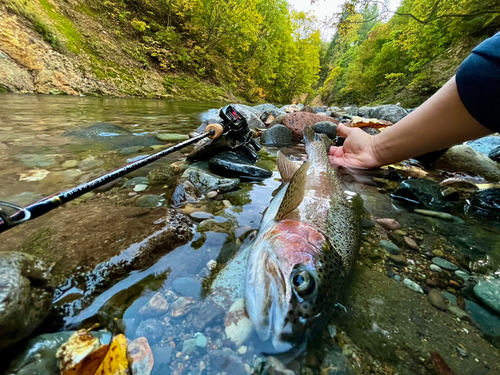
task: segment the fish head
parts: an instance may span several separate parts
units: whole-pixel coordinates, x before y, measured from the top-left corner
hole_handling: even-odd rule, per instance
[[[335,297],[345,275],[340,257],[326,237],[311,225],[296,220],[284,220],[273,225],[258,236],[252,246],[247,271],[245,292],[247,312],[261,340],[266,341],[270,339],[276,352],[286,352],[304,341],[308,329],[326,309],[333,307],[332,301]]]

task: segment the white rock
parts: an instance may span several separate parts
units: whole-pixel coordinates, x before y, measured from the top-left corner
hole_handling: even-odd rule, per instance
[[[209,270],[213,270],[217,267],[217,263],[218,264],[216,260],[210,260],[206,265]]]
[[[438,273],[442,272],[442,271],[441,267],[438,266],[434,264],[431,264],[430,266],[430,270],[434,272],[438,272]]]
[[[148,187],[148,185],[144,184],[138,184],[134,186],[134,191],[136,192],[140,192],[146,190]]]
[[[239,347],[245,343],[249,339],[253,332],[253,325],[246,312],[244,299],[237,299],[233,304],[229,310],[226,316],[225,321],[225,332],[227,337],[234,342],[237,347]]]
[[[424,293],[422,289],[418,284],[407,278],[403,280],[403,282],[405,286],[409,287],[408,288],[413,290],[419,293]]]

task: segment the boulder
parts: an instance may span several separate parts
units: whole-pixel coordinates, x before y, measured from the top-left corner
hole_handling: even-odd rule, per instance
[[[493,135],[484,137],[471,141],[466,142],[466,144],[482,154],[489,155],[495,148],[500,147],[500,136],[496,135]]]
[[[492,182],[496,182],[500,181],[500,170],[496,162],[493,161],[485,155],[475,150],[471,146],[465,145],[458,145],[451,148],[443,154],[443,156],[436,161],[435,166],[437,168],[452,172],[462,172],[483,177],[487,180]]]
[[[210,172],[208,162],[198,162],[193,164],[182,174],[181,179],[185,179],[189,181],[202,193],[206,193],[211,190],[229,191],[235,188],[239,184],[240,180],[236,178],[224,178],[216,175]]]
[[[369,113],[369,117],[375,118],[392,122],[392,123],[396,123],[406,116],[409,113],[405,109],[397,105],[383,105],[371,109]]]
[[[394,199],[402,201],[406,203],[429,209],[440,210],[448,210],[453,206],[453,202],[447,201],[441,192],[441,186],[437,182],[425,179],[409,179],[402,182],[392,195]]]
[[[357,115],[361,117],[368,118],[369,118],[370,112],[372,108],[371,107],[363,106],[358,109],[358,113]]]
[[[231,151],[227,151],[219,154],[209,160],[210,169],[216,173],[226,177],[236,177],[245,180],[262,180],[272,176],[272,172],[266,169],[256,166],[244,155]],[[269,131],[275,128],[275,127],[269,130]]]
[[[279,147],[287,145],[292,143],[293,134],[290,129],[283,125],[275,125],[261,134],[261,140],[262,144],[272,146]]]
[[[286,116],[288,114],[284,113],[277,116],[275,116],[274,120],[270,123],[268,127],[270,128],[278,124],[282,124],[283,120]]]
[[[488,157],[494,161],[496,162],[500,162],[500,146],[497,146],[488,153]]]
[[[50,268],[42,261],[33,255],[17,252],[1,252],[0,258],[0,350],[10,346],[31,334],[43,321],[47,316],[50,310],[54,293],[51,284],[51,277]]]
[[[333,122],[329,121],[321,121],[323,122],[319,122],[312,126],[313,129],[316,133],[325,134],[331,139],[335,139],[337,135],[337,124]]]
[[[266,103],[268,104],[264,104],[258,105],[253,107],[253,110],[257,112],[257,113],[261,115],[265,112],[270,111],[270,113],[276,116],[278,114],[281,112],[282,112],[279,108],[272,104]]]
[[[294,138],[298,138],[301,139],[303,135],[302,132],[305,126],[312,126],[316,124],[325,120],[325,117],[320,115],[304,112],[299,112],[288,114],[283,120],[283,124],[291,130]],[[337,120],[332,119],[331,122],[339,124]]]

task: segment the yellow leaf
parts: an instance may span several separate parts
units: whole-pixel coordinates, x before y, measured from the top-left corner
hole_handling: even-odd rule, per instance
[[[392,125],[392,123],[388,121],[372,118],[368,119],[357,116],[352,116],[351,123],[349,124],[353,127],[369,127],[378,128],[390,126]]]
[[[95,373],[95,375],[124,375],[129,374],[128,362],[127,357],[127,342],[125,336],[122,334],[118,334],[120,335],[115,336],[110,346],[109,350],[101,364]]]
[[[103,345],[101,347],[85,357],[85,358],[78,363],[72,368],[63,373],[63,375],[94,375],[99,367],[103,361],[109,350],[110,345]]]

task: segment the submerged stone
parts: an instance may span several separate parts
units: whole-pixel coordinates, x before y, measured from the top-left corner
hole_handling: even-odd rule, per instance
[[[155,195],[144,195],[140,197],[139,196],[135,202],[138,207],[159,207],[165,205],[166,205],[167,201],[163,197]]]
[[[495,311],[500,314],[500,279],[487,279],[485,280],[481,280],[474,288],[474,292],[477,297],[486,305]]]
[[[27,154],[20,154],[14,156],[15,159],[21,162],[28,167],[33,168],[48,167],[57,164],[55,156],[51,155]]]
[[[157,138],[162,141],[169,141],[167,142],[174,141],[179,141],[188,140],[189,138],[189,136],[188,135],[180,134],[174,134],[167,133],[163,134],[157,134]]]
[[[262,144],[270,146],[279,147],[287,145],[292,143],[292,137],[293,137],[292,133],[286,126],[279,124],[273,126],[269,129],[263,132],[261,136],[261,140]]]
[[[390,241],[385,240],[381,240],[379,243],[382,248],[388,252],[392,254],[396,255],[400,254],[401,250],[400,249],[397,245]]]
[[[50,268],[41,259],[29,254],[17,252],[0,252],[0,350],[8,347],[28,336],[40,325],[47,316],[50,310],[54,293],[51,284],[51,277]]]
[[[236,177],[245,180],[262,180],[272,176],[272,172],[263,168],[254,165],[250,159],[238,153],[231,151],[225,151],[211,158],[209,162],[210,169],[216,173],[226,177]]]
[[[493,188],[484,190],[474,193],[468,203],[472,213],[495,221],[500,221],[500,188]]]
[[[211,190],[229,191],[235,188],[239,184],[240,180],[236,178],[224,178],[216,175],[210,172],[208,166],[208,162],[198,162],[193,164],[182,174],[181,178],[184,178],[190,181],[201,193],[205,193]]]
[[[445,210],[453,206],[453,202],[446,200],[441,193],[441,186],[436,182],[425,179],[409,179],[402,182],[399,187],[395,190],[391,196],[395,199],[404,202],[408,204],[422,207],[426,209]]]
[[[442,258],[438,257],[434,257],[432,260],[433,263],[438,266],[442,268],[447,270],[454,271],[458,269],[458,266]]]
[[[63,136],[69,136],[79,138],[93,138],[108,137],[128,135],[132,135],[131,132],[117,125],[109,123],[99,123],[101,122],[95,124],[88,127],[74,129],[63,133]]]
[[[181,277],[174,280],[172,284],[173,289],[179,294],[183,296],[198,298],[200,297],[202,291],[202,287],[201,282],[193,278],[189,277]]]
[[[389,121],[393,123],[396,123],[406,116],[409,112],[407,110],[397,105],[383,105],[376,107],[372,108],[369,112],[369,116],[377,119]]]
[[[416,292],[424,294],[422,293],[424,293],[422,289],[418,284],[411,280],[407,278],[405,278],[402,283],[410,289],[415,291]]]
[[[473,302],[466,299],[465,302],[466,311],[468,312],[472,321],[484,334],[487,339],[496,347],[500,349],[500,318],[492,314],[488,311],[477,304]]]
[[[149,319],[141,322],[138,327],[136,331],[136,337],[145,337],[149,343],[153,345],[159,341],[163,335],[164,329],[163,325],[158,321],[153,319]]]

